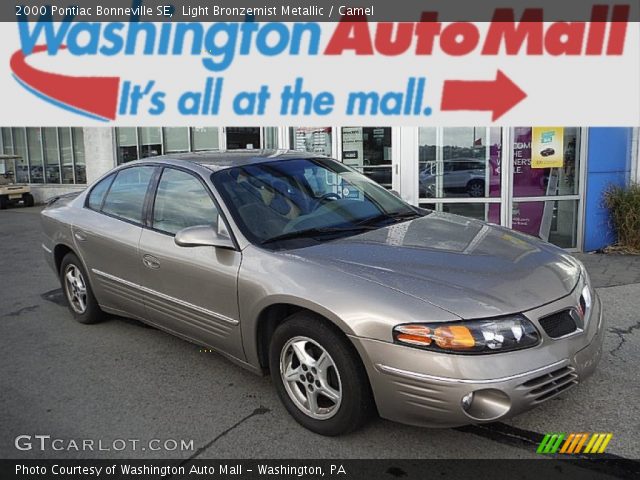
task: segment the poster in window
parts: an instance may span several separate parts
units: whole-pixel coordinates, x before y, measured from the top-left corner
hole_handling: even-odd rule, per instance
[[[563,139],[564,128],[560,127],[534,127],[532,130],[532,154],[531,168],[537,169],[554,168],[562,168],[564,156],[564,137]]]
[[[363,158],[364,154],[363,141],[363,129],[360,127],[344,127],[342,130],[342,159],[344,163],[350,166],[360,167],[363,166]]]

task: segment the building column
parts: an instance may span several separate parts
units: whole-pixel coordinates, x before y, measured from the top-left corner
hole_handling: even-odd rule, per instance
[[[609,213],[603,203],[603,194],[611,185],[624,186],[629,184],[631,173],[633,128],[625,128],[593,127],[589,128],[588,147],[586,198],[584,225],[584,251],[592,251],[601,249],[615,243],[616,239],[610,220]]]
[[[635,176],[632,177],[632,180],[639,184],[640,184],[640,128],[637,127],[633,129],[632,158],[632,172],[635,172]]]
[[[117,165],[115,147],[115,129],[108,127],[83,127],[85,154],[86,164],[87,184],[90,184]]]

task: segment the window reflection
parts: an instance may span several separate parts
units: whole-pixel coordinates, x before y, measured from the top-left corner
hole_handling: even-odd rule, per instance
[[[441,129],[433,128],[419,128],[419,198],[475,198],[500,197],[501,129],[480,127],[454,127]]]
[[[388,127],[343,127],[342,132],[342,162],[354,168],[386,188],[392,188],[392,129]]]
[[[217,210],[211,198],[199,180],[192,175],[175,169],[164,169],[158,188],[154,205],[153,224],[154,228],[163,232],[174,234],[187,227],[203,225],[215,225],[217,221]],[[180,197],[180,201],[175,200]]]

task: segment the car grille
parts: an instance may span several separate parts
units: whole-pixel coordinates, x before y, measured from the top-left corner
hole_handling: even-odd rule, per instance
[[[539,320],[540,324],[549,337],[554,338],[558,338],[571,333],[577,329],[577,326],[571,314],[571,310],[567,309],[544,317]]]
[[[570,366],[566,366],[525,382],[522,386],[530,390],[527,395],[534,396],[533,403],[543,402],[569,389],[578,383],[578,376],[575,372],[574,368]]]

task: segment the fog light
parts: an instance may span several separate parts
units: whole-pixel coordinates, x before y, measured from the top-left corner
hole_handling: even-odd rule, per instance
[[[462,398],[462,401],[461,401],[463,409],[466,411],[470,408],[473,401],[474,393],[470,392]]]
[[[464,396],[461,401],[463,410],[470,418],[480,421],[493,421],[506,415],[509,411],[511,407],[511,401],[507,394],[497,389],[482,389],[470,393]]]

